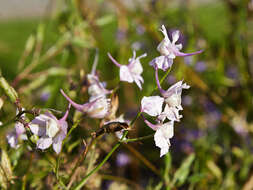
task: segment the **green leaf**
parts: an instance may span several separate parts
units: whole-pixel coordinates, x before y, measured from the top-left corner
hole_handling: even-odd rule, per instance
[[[220,168],[215,164],[216,163],[211,160],[209,160],[208,162],[207,160],[207,165],[208,169],[212,172],[217,179],[221,180],[222,178],[222,172]]]
[[[12,181],[13,177],[12,169],[10,160],[9,159],[8,155],[6,151],[2,149],[1,159],[0,170],[0,182],[1,188],[2,186],[5,190],[8,186],[8,183]]]
[[[180,167],[175,173],[174,177],[172,181],[172,185],[173,187],[176,182],[177,184],[177,186],[183,185],[186,180],[188,176],[190,171],[190,167],[192,164],[195,158],[195,154],[193,153],[187,157],[183,162]]]

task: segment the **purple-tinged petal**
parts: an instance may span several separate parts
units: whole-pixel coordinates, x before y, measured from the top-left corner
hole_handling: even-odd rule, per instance
[[[15,125],[15,129],[17,136],[21,135],[21,134],[25,133],[25,128],[23,124],[19,122],[16,122]]]
[[[105,98],[101,97],[94,100],[96,104],[93,104],[87,111],[87,115],[88,113],[89,117],[96,118],[104,118],[109,112],[110,103],[110,99]]]
[[[170,141],[169,139],[173,137],[174,133],[174,124],[171,120],[170,122],[165,123],[158,128],[154,136],[155,144],[161,149],[160,153],[160,157],[161,157],[167,153],[169,149],[170,145]]]
[[[8,133],[6,137],[9,145],[13,148],[17,149],[18,147],[18,139],[16,134],[15,131],[11,131],[13,132]]]
[[[71,107],[71,104],[69,103],[68,107],[64,115],[59,121],[66,121],[67,117],[68,117],[69,111]]]
[[[33,134],[40,136],[44,136],[46,134],[46,130],[47,120],[51,119],[46,115],[44,114],[40,114],[40,115],[34,118],[29,124],[30,130],[31,130]]]
[[[184,53],[179,51],[175,52],[175,55],[178,56],[190,56],[202,53],[203,51],[204,50],[200,50],[192,53]]]
[[[162,111],[162,107],[164,100],[162,97],[158,96],[154,96],[146,97],[144,96],[141,101],[141,111],[146,113],[150,115],[151,116],[156,116],[160,115]]]
[[[44,150],[45,149],[49,148],[53,142],[52,139],[53,138],[45,137],[41,137],[37,142],[37,148]]]
[[[172,43],[174,44],[178,41],[180,34],[179,30],[175,30],[177,31],[172,32]]]
[[[117,67],[121,67],[122,65],[117,62],[111,55],[110,53],[107,53],[108,56],[111,60]]]
[[[57,142],[59,143],[53,143],[53,148],[57,155],[58,154],[61,152],[62,146],[62,141]]]
[[[157,68],[162,70],[165,71],[172,66],[173,62],[173,59],[169,58],[166,56],[160,56],[155,58],[148,64],[154,67],[154,68],[158,67]]]
[[[135,76],[134,77],[134,81],[140,89],[141,91],[142,89],[142,85],[141,85],[144,81],[144,79],[139,75]]]
[[[163,26],[162,24],[161,29],[159,29],[163,34],[165,39],[169,40],[169,38],[167,32],[167,31],[164,25]]]
[[[161,87],[160,82],[158,76],[158,68],[156,68],[155,71],[155,75],[157,86],[161,94],[164,94],[165,92]]]
[[[125,81],[131,83],[134,81],[134,80],[131,73],[129,69],[126,65],[124,65],[120,67],[120,81]]]
[[[147,126],[154,130],[155,131],[159,129],[160,128],[160,124],[159,123],[155,125],[156,124],[153,124],[150,122],[141,114],[142,117]]]
[[[66,95],[62,89],[60,90],[62,94],[69,102],[74,108],[81,112],[85,113],[95,104],[98,99],[95,100],[91,102],[84,104],[80,105],[82,104],[78,104],[73,101]]]

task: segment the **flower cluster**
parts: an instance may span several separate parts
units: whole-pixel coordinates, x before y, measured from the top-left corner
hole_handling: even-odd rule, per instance
[[[68,116],[71,105],[78,111],[79,111],[91,118],[102,119],[101,124],[107,129],[101,129],[97,132],[93,133],[95,137],[99,135],[104,131],[111,132],[115,132],[118,138],[122,139],[123,131],[128,129],[130,122],[125,120],[122,115],[119,117],[115,116],[118,109],[118,96],[111,90],[106,90],[106,83],[99,80],[99,77],[96,72],[97,62],[96,56],[91,72],[87,76],[89,100],[83,104],[79,104],[75,102],[62,90],[59,90],[69,103],[69,107],[62,118],[58,120],[53,114],[47,111],[44,113],[37,116],[24,127],[23,123],[17,122],[15,125],[15,130],[10,133],[7,137],[9,143],[11,147],[15,148],[19,147],[18,142],[21,138],[25,141],[28,137],[26,135],[26,128],[27,126],[34,136],[37,137],[36,144],[38,149],[44,150],[52,146],[54,150],[57,154],[61,152],[63,141],[67,135],[68,124],[66,120]],[[170,140],[174,134],[174,122],[179,122],[182,117],[179,112],[183,109],[181,105],[181,98],[182,90],[190,88],[191,87],[182,81],[176,83],[166,90],[163,89],[159,81],[158,70],[160,69],[164,71],[168,70],[171,67],[176,56],[188,56],[197,54],[203,51],[199,51],[192,53],[183,53],[180,51],[182,48],[182,44],[176,44],[179,38],[179,31],[172,32],[172,40],[170,40],[164,25],[162,25],[161,31],[164,36],[164,38],[157,48],[161,55],[152,60],[149,64],[155,69],[155,78],[157,86],[160,92],[160,95],[146,97],[145,95],[141,101],[141,112],[155,118],[156,123],[154,124],[147,120],[143,114],[142,116],[145,122],[152,130],[156,131],[154,136],[155,144],[161,149],[160,156],[162,156],[168,152],[170,145]],[[127,65],[121,65],[108,53],[110,59],[119,69],[120,81],[123,81],[131,83],[135,82],[140,89],[142,89],[142,84],[145,82],[142,76],[143,70],[140,59],[147,56],[146,53],[136,58],[136,52],[133,50],[133,57],[129,59]]]
[[[172,138],[174,134],[174,121],[179,122],[182,117],[178,112],[183,109],[181,105],[181,99],[182,89],[187,89],[191,87],[182,81],[177,82],[168,89],[167,90],[163,90],[160,84],[158,74],[158,69],[165,71],[171,67],[176,56],[189,56],[197,54],[203,51],[199,51],[192,53],[183,53],[179,51],[182,49],[182,44],[176,44],[179,38],[180,32],[176,31],[172,33],[172,42],[169,38],[166,29],[163,24],[160,31],[164,34],[164,39],[160,43],[157,48],[161,55],[152,60],[149,64],[154,67],[155,71],[155,75],[157,86],[160,92],[161,96],[157,96],[143,97],[141,104],[141,112],[144,112],[153,117],[156,117],[156,124],[153,124],[150,122],[142,115],[144,121],[149,127],[155,131],[154,140],[156,145],[161,149],[160,156],[164,155],[168,152],[170,145],[170,138]]]

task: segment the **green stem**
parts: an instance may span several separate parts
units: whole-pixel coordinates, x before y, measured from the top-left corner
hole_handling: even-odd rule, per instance
[[[152,135],[149,135],[141,137],[129,139],[123,140],[119,142],[125,143],[139,141],[151,138],[155,135],[154,134],[150,134]]]
[[[0,87],[4,90],[5,94],[9,97],[12,103],[16,103],[18,98],[18,95],[14,88],[11,86],[9,84],[3,76],[2,75],[0,70]]]
[[[86,175],[81,181],[74,189],[74,190],[78,190],[81,189],[89,177],[90,176],[94,173],[98,171],[110,157],[113,153],[121,144],[121,142],[118,142],[107,155],[100,164],[96,166],[93,170]],[[121,139],[121,140],[125,138],[128,132],[129,131],[125,131]]]

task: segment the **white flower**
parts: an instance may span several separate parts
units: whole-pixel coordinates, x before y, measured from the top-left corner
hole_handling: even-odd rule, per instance
[[[170,137],[171,139],[174,135],[174,123],[175,122],[171,121],[164,123],[160,123],[154,124],[150,123],[143,115],[144,122],[152,129],[156,131],[154,137],[155,145],[161,149],[160,152],[160,157],[161,157],[166,154],[169,150],[170,144]]]
[[[68,111],[70,110],[67,110],[64,116],[59,120],[53,115],[51,113],[47,112],[45,114],[41,114],[33,119],[29,124],[30,130],[31,128],[32,133],[40,137],[37,142],[37,148],[41,149],[43,150],[48,148],[52,145],[55,152],[58,154],[61,152],[62,145],[62,141],[63,141],[67,134],[67,131],[68,125],[66,121],[67,115],[68,117]]]
[[[141,101],[141,111],[146,113],[150,115],[151,116],[156,116],[160,115],[162,111],[162,107],[164,100],[162,97],[158,96],[154,96],[146,97],[144,96]]]
[[[168,153],[170,145],[170,138],[172,138],[174,134],[174,125],[173,121],[172,121],[165,123],[160,126],[156,131],[154,137],[155,142],[156,146],[160,148],[160,157],[161,157],[167,153]]]
[[[164,37],[164,38],[160,43],[157,48],[157,51],[159,51],[161,55],[162,56],[157,57],[150,62],[149,64],[155,68],[161,69],[165,71],[166,70],[171,67],[173,63],[173,58],[174,60],[176,56],[189,56],[201,53],[202,51],[203,50],[191,53],[184,53],[179,51],[182,49],[182,44],[176,44],[177,40],[178,41],[180,34],[180,33],[178,30],[173,32],[172,35],[172,42],[169,38],[166,29],[164,25],[163,24],[160,30],[163,33]]]
[[[129,64],[127,65],[123,65],[119,64],[108,52],[108,55],[111,60],[114,64],[120,68],[120,81],[125,81],[131,83],[135,82],[140,89],[142,89],[142,83],[144,83],[144,80],[141,75],[143,71],[142,64],[141,66],[140,59],[147,56],[147,54],[146,53],[136,58],[136,53],[137,52],[133,51],[133,57],[129,59]]]

